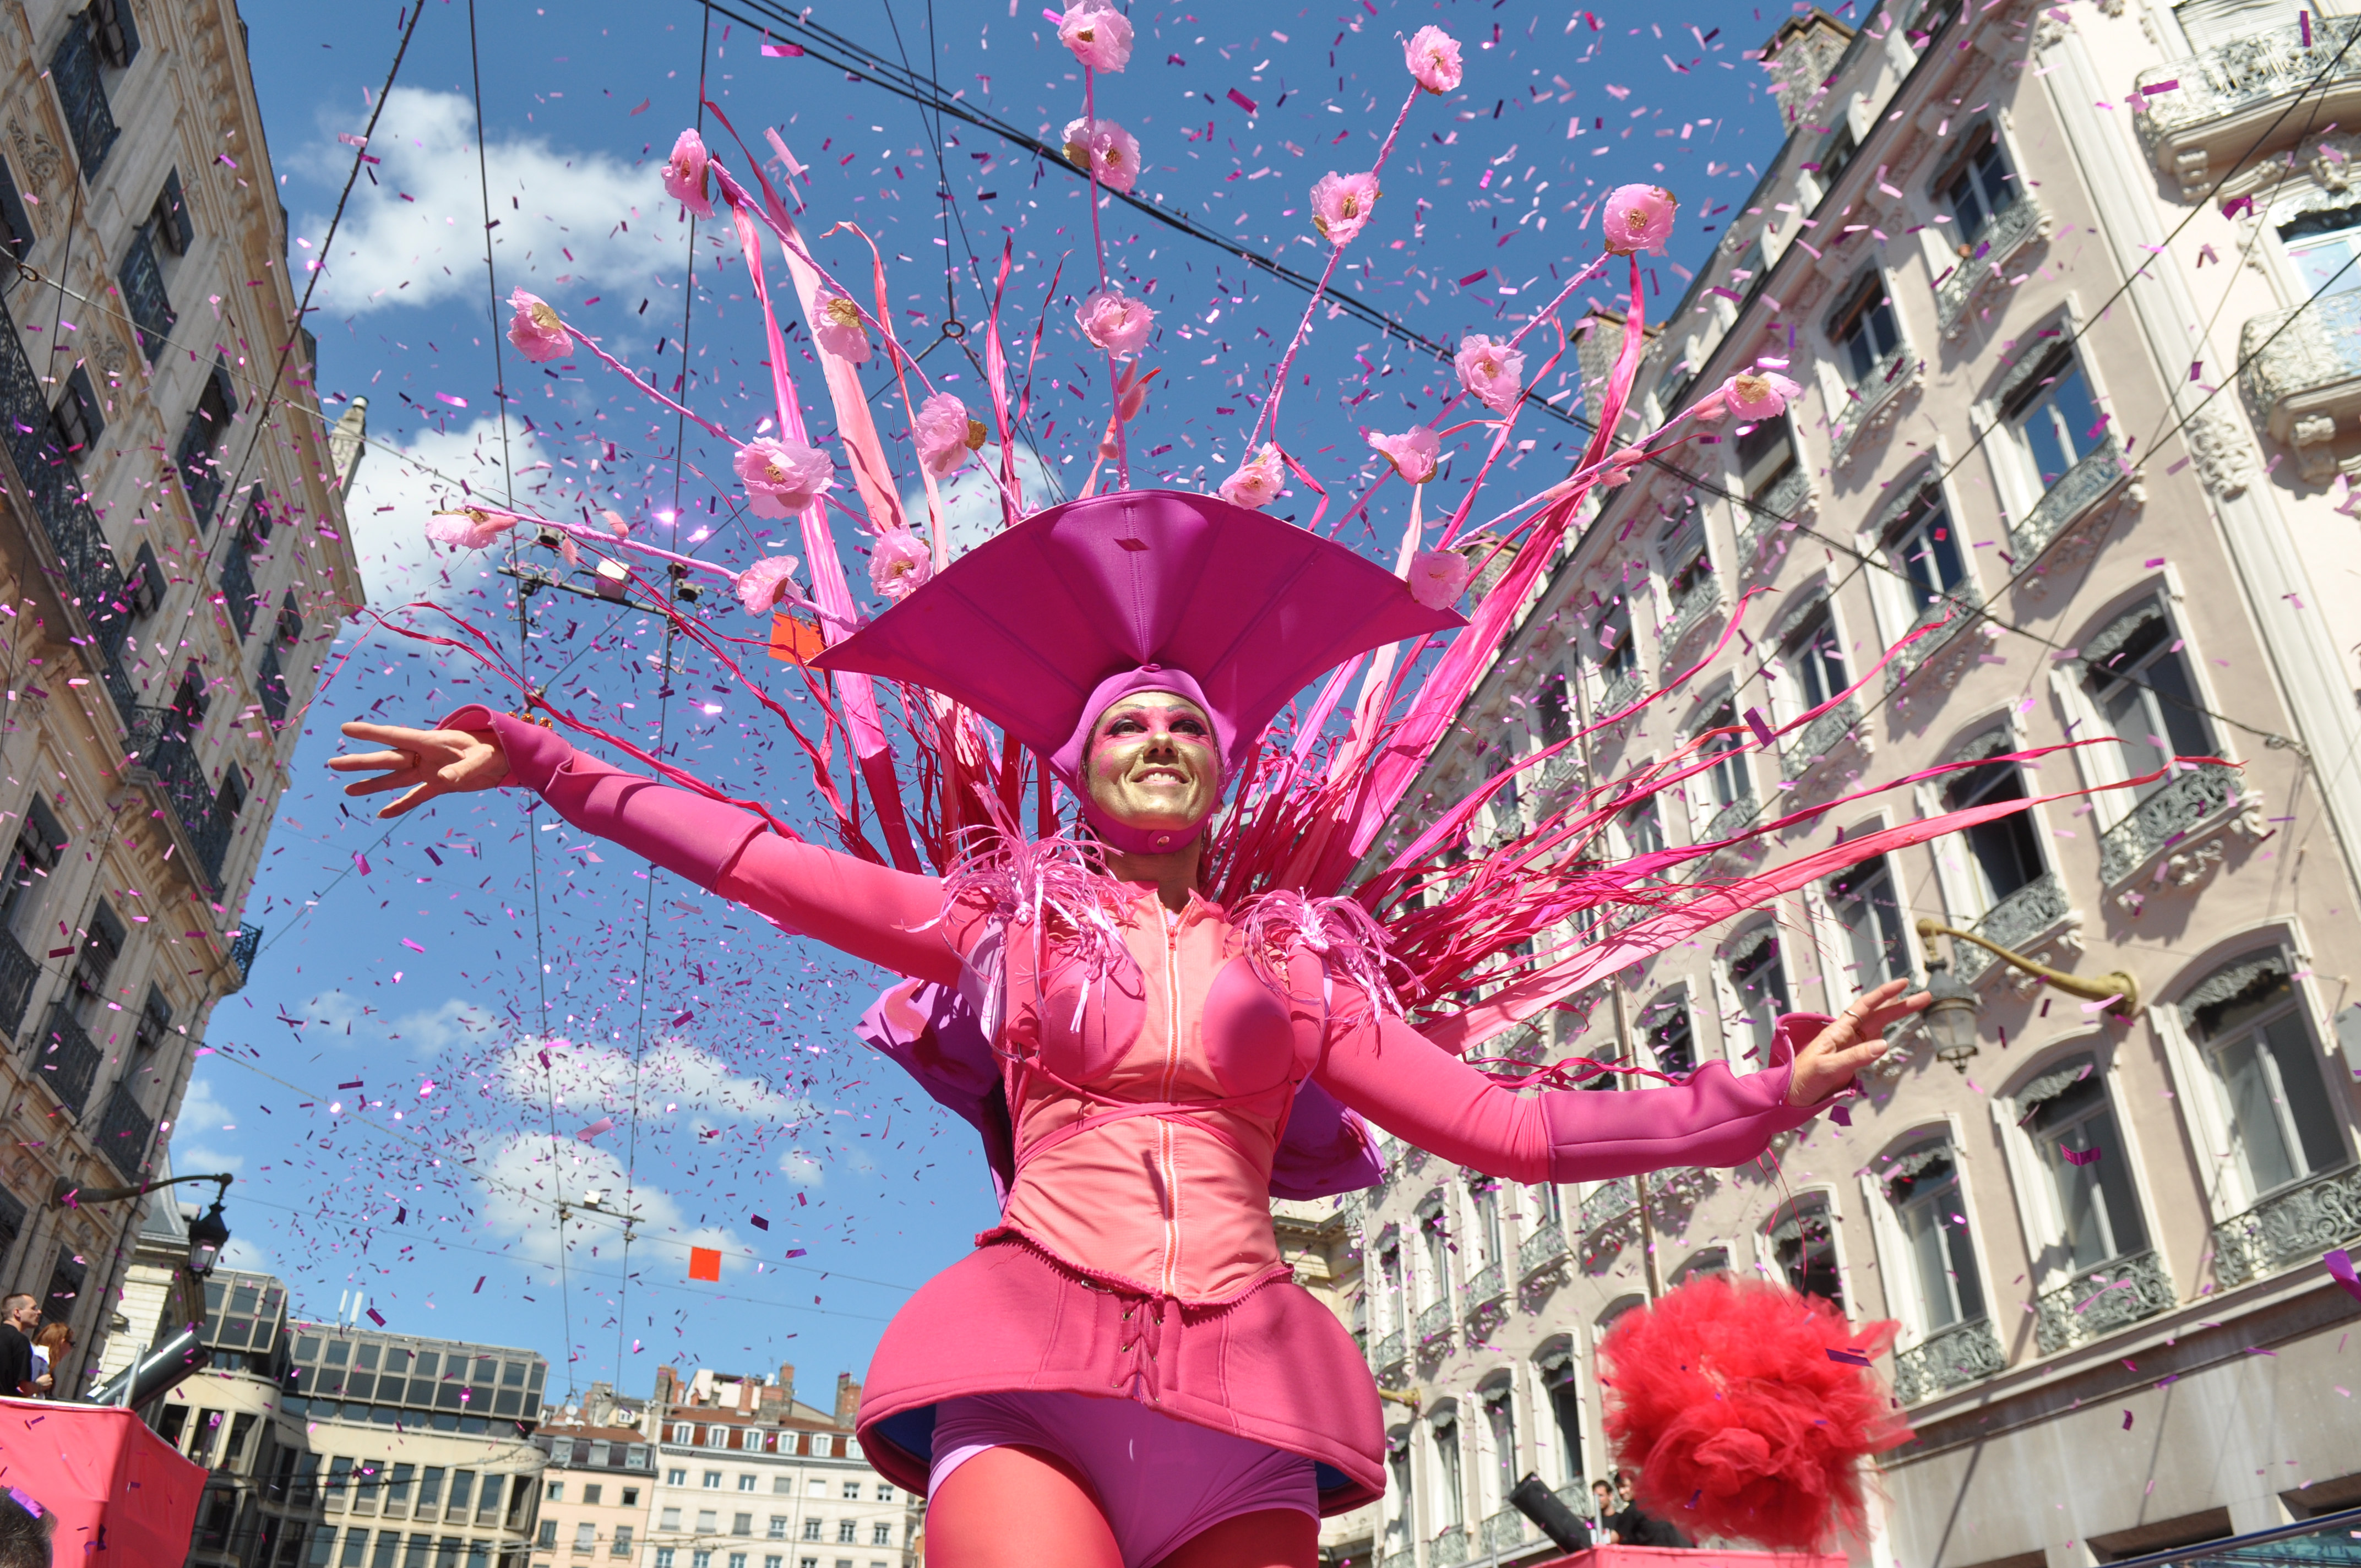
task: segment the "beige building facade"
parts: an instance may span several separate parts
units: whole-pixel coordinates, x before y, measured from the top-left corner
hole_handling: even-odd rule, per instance
[[[0,1168],[0,1286],[35,1292],[76,1332],[61,1387],[80,1389],[109,1333],[140,1205],[59,1206],[56,1191],[129,1185],[152,1173],[214,1002],[241,985],[262,933],[241,916],[322,649],[361,593],[341,510],[360,428],[356,415],[337,453],[313,389],[313,345],[298,325],[285,224],[231,0],[34,0],[0,8],[0,1025],[9,1121]]]
[[[1727,883],[1852,838],[1975,804],[2062,794],[2015,817],[1886,853],[1620,972],[1499,1048],[1678,1072],[1717,1059],[1753,1071],[1779,1012],[1833,1009],[1883,978],[1928,972],[1913,925],[1930,917],[2125,993],[2114,1007],[2053,991],[1969,943],[1939,940],[1936,956],[1976,999],[1975,1054],[1943,1059],[1927,1030],[1903,1031],[1844,1125],[1824,1117],[1760,1168],[1518,1189],[1390,1146],[1389,1182],[1358,1207],[1366,1333],[1389,1406],[1394,1467],[1373,1554],[1390,1568],[1529,1560],[1548,1551],[1504,1500],[1527,1472],[1573,1493],[1609,1472],[1593,1350],[1614,1317],[1701,1270],[1779,1279],[1901,1331],[1882,1364],[1917,1435],[1886,1458],[1862,1562],[1933,1568],[2073,1568],[2276,1525],[2361,1501],[2361,1434],[2344,1345],[2361,1314],[2320,1261],[2361,1235],[2354,1047],[2361,1041],[2361,752],[2347,472],[2361,468],[2361,206],[2339,121],[2361,103],[2361,19],[2202,1],[2053,6],[1913,2],[1873,9],[1856,30],[1815,13],[1788,21],[1767,48],[1787,141],[1746,198],[1681,192],[1722,243],[1651,341],[1625,433],[1636,434],[1752,365],[1782,369],[1806,389],[1788,416],[1686,445],[1607,495],[1537,592],[1461,725],[1472,749],[1440,760],[1424,787],[1437,809],[1520,757],[1567,741],[1484,817],[1469,846],[1683,752],[1701,771],[1605,827],[1615,854],[1732,842],[1675,867],[1675,883]],[[1921,784],[1847,799],[1873,784],[1941,768]],[[1609,347],[1601,331],[1584,352],[1594,386]]]
[[[544,1475],[533,1563],[533,1568],[638,1563],[647,1537],[653,1482],[653,1446],[634,1422],[638,1410],[619,1405],[595,1414],[584,1409],[544,1421],[533,1441],[549,1456]]]

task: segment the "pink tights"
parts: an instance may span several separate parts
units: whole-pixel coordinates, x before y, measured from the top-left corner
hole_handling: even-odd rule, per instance
[[[928,1557],[935,1568],[1031,1568],[1045,1560],[1079,1568],[1312,1568],[1317,1557],[1317,1501],[1310,1460],[1175,1420],[1130,1400],[1038,1392],[979,1396],[946,1401],[938,1409],[927,1528]]]

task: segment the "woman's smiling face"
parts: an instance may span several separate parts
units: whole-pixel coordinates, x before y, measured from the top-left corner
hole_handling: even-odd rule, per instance
[[[1153,690],[1132,693],[1112,704],[1095,722],[1087,755],[1087,783],[1092,802],[1106,816],[1128,827],[1146,828],[1191,828],[1205,819],[1217,801],[1220,765],[1213,725],[1202,708],[1179,695]]]

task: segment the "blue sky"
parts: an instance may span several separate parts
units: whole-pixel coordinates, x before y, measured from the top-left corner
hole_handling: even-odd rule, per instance
[[[178,1169],[235,1168],[236,1261],[281,1273],[307,1314],[360,1298],[398,1330],[534,1346],[555,1363],[555,1387],[609,1377],[639,1393],[668,1360],[756,1370],[795,1361],[808,1398],[865,1364],[894,1308],[994,1218],[976,1141],[847,1033],[883,978],[635,863],[502,791],[382,825],[347,809],[323,767],[345,718],[426,723],[466,700],[514,701],[479,665],[364,617],[347,624],[313,706],[248,915],[267,934],[247,989],[219,1008],[172,1146]],[[546,374],[508,351],[509,421],[500,422],[467,5],[431,0],[334,242],[326,228],[407,14],[383,3],[324,9],[269,0],[246,6],[255,74],[300,262],[328,260],[314,302],[324,390],[368,397],[373,438],[350,508],[374,613],[438,636],[464,619],[579,715],[822,834],[801,752],[724,674],[682,650],[665,696],[660,626],[598,601],[538,595],[526,652],[498,560],[426,545],[425,515],[466,491],[501,495],[503,439],[519,503],[568,518],[613,510],[640,535],[740,567],[788,542],[738,509],[725,446],[655,409],[591,362]],[[1338,283],[1435,339],[1508,329],[1596,252],[1595,199],[1626,181],[1666,183],[1685,203],[1672,254],[1650,265],[1654,310],[1669,309],[1780,135],[1754,49],[1785,13],[1742,5],[1598,8],[1355,5],[1136,6],[1132,68],[1100,83],[1099,111],[1140,137],[1148,192],[1308,272],[1323,263],[1305,194],[1321,173],[1366,170],[1408,86],[1398,38],[1435,21],[1466,44],[1463,92],[1413,105],[1374,220]],[[808,170],[802,223],[830,269],[862,278],[857,222],[880,246],[905,341],[973,407],[977,375],[943,334],[946,271],[963,323],[985,318],[975,280],[1013,242],[1009,335],[1043,331],[1031,433],[1043,468],[1071,489],[1105,399],[1072,321],[1071,294],[1094,266],[1082,182],[973,128],[943,123],[950,203],[937,200],[932,127],[911,104],[805,59],[763,56],[759,35],[700,6],[479,4],[476,19],[497,287],[539,292],[626,363],[688,382],[691,406],[742,440],[769,411],[762,333],[734,238],[688,227],[654,171],[706,91],[758,151],[770,126]],[[1158,382],[1131,439],[1142,470],[1208,488],[1237,463],[1253,406],[1306,300],[1208,244],[1105,208],[1108,266],[1159,311]],[[1082,108],[1079,73],[1035,5],[925,5],[819,6],[813,18],[914,67],[1051,140]],[[1298,360],[1279,432],[1333,494],[1372,474],[1364,428],[1394,432],[1433,415],[1449,367],[1323,310]],[[1528,414],[1520,494],[1554,480],[1576,432]],[[686,1278],[690,1245],[724,1252],[719,1285]],[[752,629],[719,593],[704,613],[731,636]],[[1399,487],[1378,493],[1375,531],[1399,532]],[[741,178],[748,161],[708,115],[707,139]],[[876,404],[890,444],[903,427],[891,393]],[[628,1250],[616,1218],[629,1190],[638,1217]],[[810,707],[759,657],[754,677]]]

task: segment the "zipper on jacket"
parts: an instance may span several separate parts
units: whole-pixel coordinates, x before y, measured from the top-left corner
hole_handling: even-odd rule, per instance
[[[1176,1276],[1179,1245],[1177,1168],[1173,1124],[1168,1117],[1156,1117],[1155,1122],[1165,1190],[1165,1254],[1160,1282],[1167,1294],[1178,1292]],[[1160,1098],[1170,1103],[1173,1094],[1180,1047],[1181,1011],[1178,984],[1178,916],[1159,903],[1167,941],[1168,1034]]]

